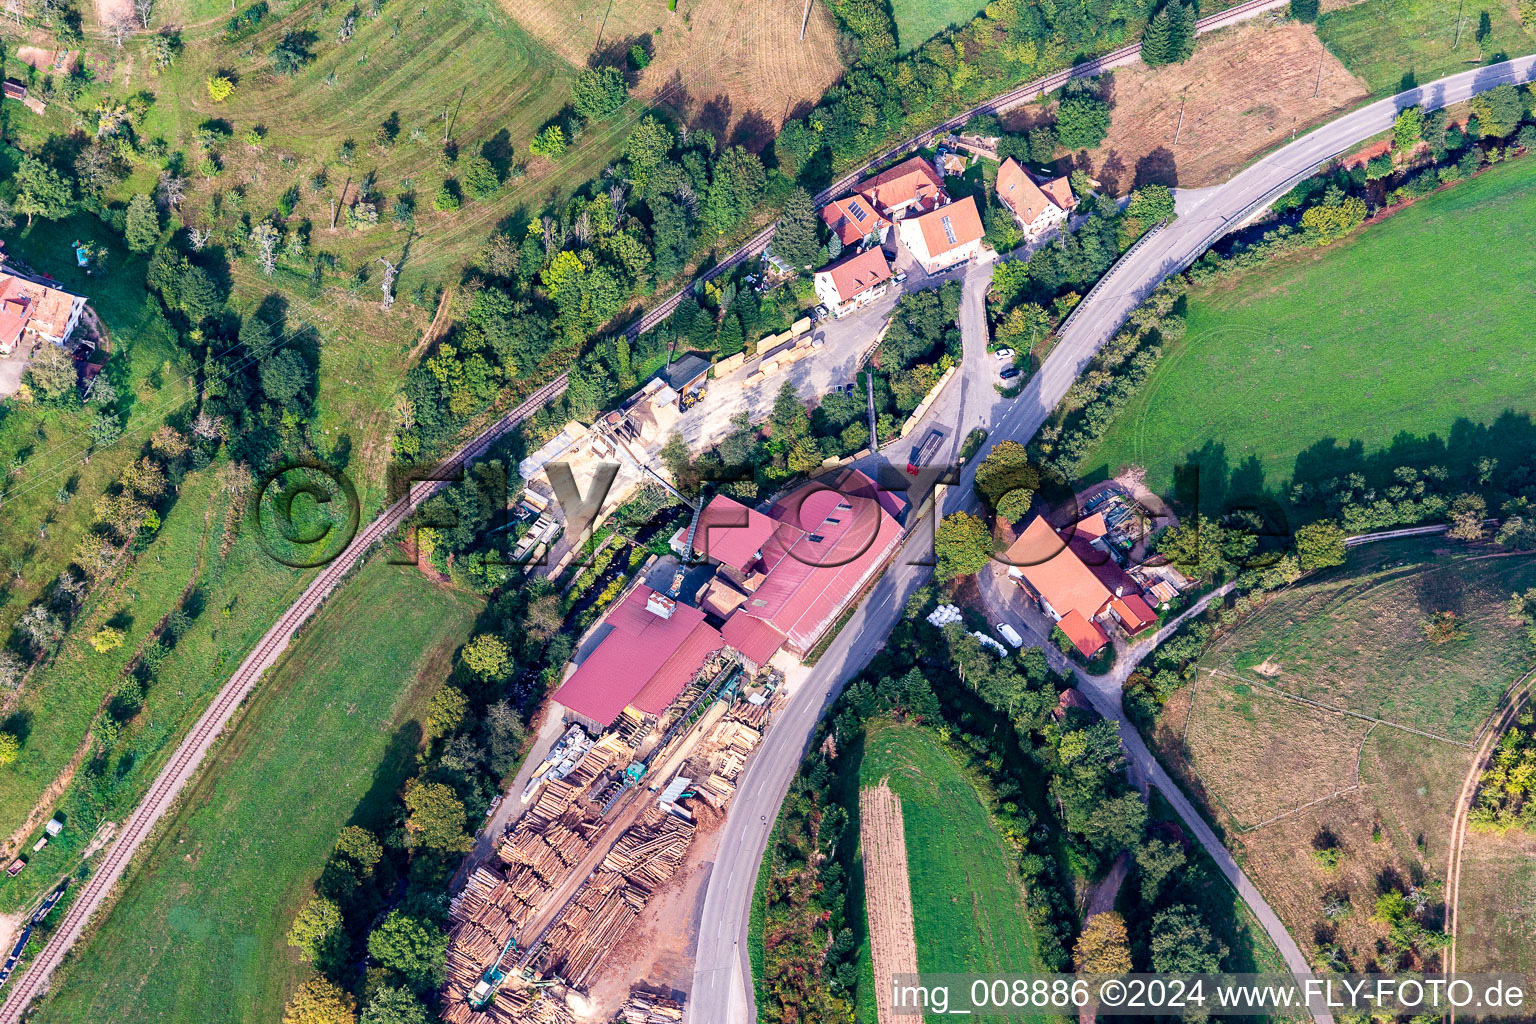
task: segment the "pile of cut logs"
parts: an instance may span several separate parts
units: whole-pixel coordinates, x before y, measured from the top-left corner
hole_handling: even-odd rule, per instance
[[[541,970],[558,975],[579,989],[590,980],[605,955],[627,935],[651,895],[672,878],[684,859],[694,836],[693,824],[653,807],[619,838],[602,863],[552,925],[545,938],[545,947],[540,956]]]
[[[669,999],[643,992],[632,992],[629,997],[613,1019],[612,1024],[676,1024],[683,1019],[682,1005]]]

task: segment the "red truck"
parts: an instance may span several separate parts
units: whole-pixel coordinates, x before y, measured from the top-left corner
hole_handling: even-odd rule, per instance
[[[916,476],[922,468],[929,463],[937,452],[943,439],[943,432],[937,429],[931,429],[920,444],[913,446],[907,467],[907,472],[911,475]]]

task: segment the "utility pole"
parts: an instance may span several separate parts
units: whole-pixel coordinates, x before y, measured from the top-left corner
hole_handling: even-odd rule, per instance
[[[1314,89],[1314,99],[1319,95],[1321,78],[1323,73],[1327,51],[1325,46],[1320,44],[1320,55],[1318,71]]]
[[[385,271],[381,290],[383,294],[382,309],[387,310],[391,309],[394,299],[393,288],[398,266],[381,256],[377,261],[384,265]]]
[[[1464,0],[1460,0],[1458,6],[1458,10],[1456,22],[1456,31],[1452,49],[1454,52],[1459,44],[1459,37],[1463,21]]]
[[[1177,146],[1182,128],[1182,124],[1185,114],[1185,108],[1187,104],[1187,87],[1181,96],[1181,105],[1173,145]]]

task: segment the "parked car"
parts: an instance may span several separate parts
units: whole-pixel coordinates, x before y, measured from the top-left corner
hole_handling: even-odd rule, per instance
[[[1010,380],[1019,376],[1021,372],[1018,367],[1010,365],[1004,368],[1000,374],[1001,378],[1005,380]]]
[[[828,309],[825,305],[817,305],[813,311],[813,320],[817,322],[823,321],[829,317],[830,313]]]
[[[997,359],[1002,360],[1011,360],[1015,355],[1015,350],[1006,347],[996,350],[994,354]]]
[[[1019,650],[1023,645],[1023,638],[1013,626],[1005,622],[1000,622],[996,624],[997,632],[1014,648]]]

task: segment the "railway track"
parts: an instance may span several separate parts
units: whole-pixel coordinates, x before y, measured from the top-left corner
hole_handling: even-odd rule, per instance
[[[415,508],[447,484],[446,480],[424,482],[379,515],[347,545],[342,554],[323,569],[252,650],[177,748],[98,865],[65,915],[56,934],[0,1004],[0,1024],[18,1024],[27,1005],[45,990],[52,973],[83,932],[85,925],[121,877],[134,854],[173,805],[240,704],[325,600],[374,545],[389,536]],[[563,376],[541,388],[443,463],[437,475],[449,476],[483,454],[502,437],[566,388]]]
[[[236,710],[306,622],[371,547],[390,534],[419,505],[446,485],[446,479],[421,483],[375,518],[311,583],[252,650],[176,750],[72,904],[52,940],[0,1004],[0,1024],[20,1024],[24,1009],[45,990],[52,974],[82,934],[87,922],[121,877],[133,855],[176,800]],[[846,191],[873,167],[928,145],[936,137],[960,127],[978,114],[1000,114],[1060,87],[1075,78],[1093,77],[1139,58],[1140,44],[1135,43],[1035,80],[990,99],[858,165],[812,198],[818,207]],[[569,374],[560,374],[440,465],[438,476],[452,476],[539,409],[567,389]],[[1197,32],[1204,33],[1286,4],[1290,0],[1251,0],[1198,21]],[[764,228],[699,278],[708,281],[767,249],[777,223]],[[624,333],[632,340],[669,317],[692,287],[691,282],[625,328]]]

